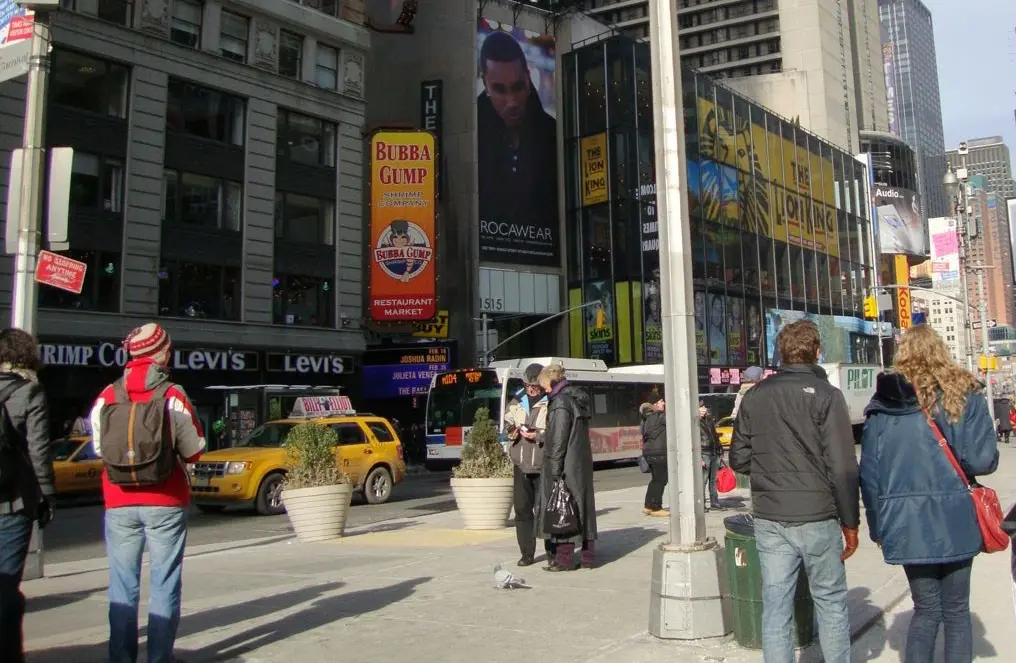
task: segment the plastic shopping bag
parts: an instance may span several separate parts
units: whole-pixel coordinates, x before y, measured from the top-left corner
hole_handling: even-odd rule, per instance
[[[581,530],[577,503],[567,487],[563,479],[558,479],[552,488],[544,511],[543,528],[545,534],[560,537],[571,537],[577,535]]]

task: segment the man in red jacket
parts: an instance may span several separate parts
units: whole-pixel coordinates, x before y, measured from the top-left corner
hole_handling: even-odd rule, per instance
[[[164,421],[167,437],[172,440],[176,463],[167,479],[154,485],[132,486],[111,483],[108,472],[103,473],[102,482],[105,505],[105,539],[109,561],[109,663],[136,663],[138,655],[138,612],[142,556],[147,544],[152,569],[147,637],[148,663],[172,663],[175,639],[180,617],[183,563],[190,493],[184,462],[195,462],[206,447],[205,437],[192,405],[181,387],[170,383],[168,365],[172,353],[170,339],[165,330],[155,323],[148,323],[132,331],[123,343],[130,357],[123,374],[124,388],[131,403],[147,403],[159,388],[169,383],[165,392],[166,410]],[[117,401],[115,386],[110,384],[100,394],[91,412],[93,444],[96,455],[102,456],[102,437],[113,433],[102,430],[103,408]]]

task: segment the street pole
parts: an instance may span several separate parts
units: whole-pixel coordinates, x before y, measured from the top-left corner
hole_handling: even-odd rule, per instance
[[[958,182],[959,188],[959,203],[960,209],[958,215],[962,221],[959,231],[961,236],[962,258],[963,263],[961,271],[962,279],[963,311],[964,319],[964,338],[966,346],[967,368],[970,373],[974,371],[972,330],[969,312],[970,308],[969,299],[967,270],[969,270],[967,254],[969,246],[969,238],[967,225],[969,221],[967,215],[968,203],[966,193],[966,183],[962,180]],[[966,166],[966,159],[964,155],[962,158],[964,171]]]
[[[697,362],[695,349],[690,222],[684,200],[687,171],[684,134],[685,126],[678,34],[678,0],[649,0],[651,64],[658,221],[663,355],[666,415],[670,539],[654,551],[649,632],[659,638],[694,639],[723,636],[730,631],[725,621],[721,593],[719,549],[714,539],[706,538],[698,426]]]
[[[487,313],[482,313],[481,318],[481,327],[483,355],[483,366],[485,367],[489,362],[490,351],[489,344],[488,329],[489,317]]]
[[[22,169],[20,181],[22,189],[17,210],[18,238],[15,260],[12,299],[11,325],[35,336],[37,331],[37,285],[34,280],[41,236],[44,188],[46,96],[47,82],[50,66],[50,29],[48,11],[37,11],[34,16],[34,24],[27,80],[22,146],[23,150]],[[44,574],[43,539],[41,530],[33,523],[32,537],[24,570],[24,579],[42,578]]]
[[[988,309],[985,293],[984,274],[986,266],[982,265],[977,267],[978,276],[979,303],[982,343],[982,354],[985,364],[986,397],[993,426],[995,421],[993,397],[993,389],[991,381],[991,370],[989,350]]]

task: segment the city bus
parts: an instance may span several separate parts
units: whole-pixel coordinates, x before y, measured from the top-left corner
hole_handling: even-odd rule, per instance
[[[625,367],[610,369],[600,360],[548,357],[493,361],[488,367],[441,372],[433,376],[428,394],[425,423],[426,439],[426,468],[433,470],[446,469],[457,463],[461,456],[462,444],[471,427],[476,410],[486,406],[499,427],[499,432],[503,432],[502,414],[510,400],[523,389],[524,368],[533,363],[563,365],[569,382],[587,390],[591,406],[590,437],[595,462],[635,460],[641,455],[641,444],[639,407],[654,392],[663,392],[663,365],[630,367],[637,370],[630,371]]]

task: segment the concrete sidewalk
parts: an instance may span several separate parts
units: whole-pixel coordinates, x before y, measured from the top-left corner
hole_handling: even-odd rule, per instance
[[[512,529],[490,532],[464,532],[456,511],[350,529],[345,539],[324,545],[270,540],[243,548],[215,551],[189,557],[186,564],[183,615],[178,646],[182,661],[314,662],[340,659],[368,663],[398,660],[457,662],[517,663],[521,650],[543,661],[634,663],[663,660],[760,663],[761,653],[742,650],[729,639],[695,644],[657,640],[647,634],[651,564],[653,549],[665,539],[666,521],[642,516],[643,487],[598,493],[600,568],[548,575],[538,565],[519,571],[532,589],[495,590],[492,581],[493,566],[501,561],[513,569],[518,553]],[[48,569],[59,576],[25,583],[29,614],[25,624],[29,663],[87,663],[103,661],[107,631],[104,563],[99,561]],[[878,550],[862,536],[861,550],[848,562],[852,622],[856,630],[875,623],[907,594],[900,571],[883,564]],[[723,540],[722,519],[734,511],[707,514],[709,534]],[[746,505],[746,491],[736,491],[725,498],[730,505]]]

